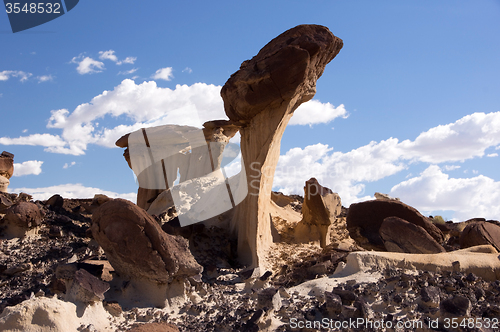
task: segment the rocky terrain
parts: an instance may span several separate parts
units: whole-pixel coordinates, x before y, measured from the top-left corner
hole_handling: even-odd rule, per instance
[[[278,161],[281,137],[295,109],[315,95],[317,81],[326,66],[341,50],[344,43],[324,26],[300,25],[287,31],[271,41],[229,78],[221,92],[228,120],[214,120],[204,123],[202,128],[172,125],[141,129],[118,138],[116,145],[124,149],[125,160],[137,176],[139,184],[137,204],[123,199],[112,199],[98,193],[90,199],[66,199],[56,194],[46,201],[34,201],[30,195],[8,193],[9,178],[13,175],[13,154],[5,152],[0,155],[0,331],[318,331],[500,331],[500,227],[498,221],[478,218],[458,223],[451,223],[423,215],[412,206],[383,194],[375,193],[375,199],[342,207],[341,197],[312,177],[304,183],[304,196],[289,196],[271,191],[274,172]],[[241,136],[242,172],[226,179],[223,168],[228,141],[239,131]],[[181,181],[174,183],[178,173]]]
[[[326,330],[326,318],[330,327],[359,318],[375,324],[392,322],[395,327],[398,321],[404,326],[397,331],[414,331],[409,322],[423,323],[422,330],[447,331],[496,331],[495,323],[500,314],[500,281],[463,270],[464,266],[451,265],[451,271],[434,271],[396,264],[370,270],[369,265],[343,274],[340,267],[355,266],[348,258],[349,252],[371,253],[360,249],[348,235],[346,221],[347,212],[344,208],[337,219],[337,233],[330,238],[331,244],[323,248],[312,244],[276,243],[269,258],[273,266],[271,273],[260,274],[252,270],[244,270],[234,257],[236,244],[229,241],[223,229],[209,228],[200,225],[184,228],[174,228],[173,232],[189,237],[190,249],[199,264],[203,266],[202,279],[192,284],[193,291],[178,308],[163,308],[132,306],[104,298],[95,302],[103,304],[98,320],[79,319],[74,313],[78,331],[100,331],[99,326],[111,331],[125,331],[150,323],[168,323],[174,326],[155,326],[160,331],[174,330],[187,331],[251,331],[268,330],[287,331],[300,330],[296,322],[324,324],[308,330]],[[91,236],[92,212],[97,208],[102,196],[91,199],[64,199],[56,196],[47,201],[30,202],[38,208],[43,216],[37,233],[20,238],[4,239],[0,242],[1,305],[0,329],[8,330],[12,325],[12,314],[4,308],[16,308],[30,301],[35,307],[40,299],[65,301],[68,290],[61,268],[73,265],[77,269],[83,269],[109,283],[116,275],[103,250]],[[469,327],[445,328],[446,318],[481,318],[485,326],[490,322],[490,329]],[[9,200],[17,204],[28,201],[30,197],[25,195],[2,194],[3,202]],[[391,331],[377,326],[371,329],[361,325],[336,330],[351,331]],[[303,204],[298,198],[275,194],[282,200],[288,197],[290,205],[300,212]],[[439,325],[432,329],[425,326],[438,319]],[[475,220],[465,224],[480,225],[485,223]],[[445,224],[459,229],[463,224]],[[457,242],[448,234],[448,244]],[[281,228],[282,234],[286,236],[286,230]],[[492,221],[487,224],[497,226]]]

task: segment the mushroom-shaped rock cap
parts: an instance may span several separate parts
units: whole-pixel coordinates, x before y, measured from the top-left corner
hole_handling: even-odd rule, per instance
[[[221,90],[221,95],[224,100],[225,112],[231,120],[244,124],[266,108],[273,108],[290,101],[299,91],[303,97],[295,103],[297,108],[301,103],[312,99],[316,91],[316,81],[322,74],[326,65],[337,55],[343,45],[342,40],[334,36],[326,27],[318,25],[299,25],[279,35],[262,48],[259,53],[250,60],[243,62],[239,70],[231,76]]]

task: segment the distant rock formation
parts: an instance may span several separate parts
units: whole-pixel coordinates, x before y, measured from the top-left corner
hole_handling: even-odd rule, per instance
[[[432,222],[422,215],[414,208],[399,201],[395,200],[373,200],[352,204],[349,208],[346,221],[350,235],[359,245],[368,250],[376,250],[385,251],[384,242],[379,232],[381,226],[385,218],[390,217],[398,217],[408,222],[421,227],[439,244],[443,243],[444,237],[441,231]]]
[[[306,183],[304,190],[304,202],[302,206],[303,219],[297,225],[294,231],[294,235],[297,242],[302,243],[315,242],[323,248],[330,244],[330,237],[331,225],[334,223],[342,208],[340,196],[336,193],[334,193],[328,188],[321,186],[315,178],[310,178]]]
[[[273,177],[280,153],[280,142],[287,124],[299,105],[313,98],[316,91],[316,81],[322,74],[326,65],[337,55],[343,45],[342,40],[336,37],[325,27],[317,25],[300,25],[283,33],[271,41],[253,58],[242,63],[240,69],[232,75],[222,88],[221,95],[224,101],[225,112],[232,122],[240,126],[242,156],[247,177],[249,194],[241,204],[237,206],[232,224],[233,231],[238,234],[238,251],[239,259],[242,263],[253,267],[260,266],[265,270],[267,264],[265,257],[272,240],[269,212]]]
[[[8,152],[4,151],[0,155],[0,192],[7,192],[7,189],[10,183],[9,179],[10,179],[13,174],[14,170],[14,155]]]

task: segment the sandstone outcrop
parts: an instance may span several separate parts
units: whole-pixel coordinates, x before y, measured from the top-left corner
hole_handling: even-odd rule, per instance
[[[9,178],[13,175],[14,169],[14,155],[8,152],[4,151],[0,155],[0,192],[7,192],[7,188],[10,183]]]
[[[1,226],[5,227],[4,234],[6,238],[23,237],[30,234],[35,234],[37,227],[41,225],[43,217],[41,210],[35,203],[22,201],[9,207],[5,212],[5,216]]]
[[[384,242],[379,233],[380,226],[386,217],[398,217],[423,228],[439,244],[443,243],[444,239],[442,232],[425,217],[419,213],[416,209],[397,200],[372,200],[359,203],[351,204],[347,216],[346,223],[351,237],[362,247],[369,250],[378,250],[385,251]]]
[[[475,222],[468,225],[465,228],[462,232],[459,239],[461,248],[466,248],[479,245],[491,245],[500,251],[500,227],[490,222],[481,221],[479,222]]]
[[[394,252],[422,254],[431,254],[443,252],[447,251],[438,243],[420,226],[407,222],[407,221],[397,217],[389,217],[384,219],[379,230],[379,233],[384,242],[384,245],[387,251]]]
[[[336,193],[334,193],[328,188],[321,186],[315,178],[312,178],[306,182],[304,189],[304,202],[302,206],[303,219],[297,225],[294,231],[296,241],[300,243],[306,243],[311,242],[316,243],[323,248],[330,244],[331,233],[331,225],[334,223],[342,208],[340,196]]]
[[[153,292],[154,302],[158,305],[164,305],[169,296],[166,292],[180,283],[183,284],[185,278],[192,278],[199,281],[203,269],[196,261],[189,250],[187,240],[179,236],[173,236],[165,233],[154,219],[142,209],[127,200],[115,199],[105,203],[94,212],[92,219],[92,233],[94,238],[104,250],[108,259],[115,270],[121,278],[132,281],[135,291],[139,288],[143,291],[149,289]],[[159,287],[155,292],[155,284]],[[145,284],[151,285],[145,288]],[[145,298],[148,294],[142,294]]]
[[[238,236],[238,253],[240,262],[252,266],[266,266],[265,255],[272,241],[269,211],[273,178],[279,156],[281,138],[288,123],[296,108],[302,103],[312,99],[316,91],[316,81],[322,74],[326,65],[337,55],[343,45],[342,40],[334,36],[326,27],[315,25],[300,25],[283,33],[271,41],[253,58],[242,63],[240,69],[232,75],[221,90],[225,111],[229,119],[240,126],[242,159],[247,177],[249,194],[241,204],[237,206],[231,227]]]

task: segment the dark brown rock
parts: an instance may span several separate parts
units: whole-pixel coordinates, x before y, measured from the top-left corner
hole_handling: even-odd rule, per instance
[[[424,228],[426,232],[440,244],[444,241],[443,233],[425,217],[414,208],[399,201],[395,200],[372,200],[359,203],[352,204],[349,208],[346,221],[348,230],[351,237],[362,247],[369,250],[385,250],[384,242],[378,231],[385,218],[395,216]]]
[[[492,223],[483,221],[479,221],[470,224],[463,230],[459,240],[461,248],[466,248],[478,245],[491,245],[500,251],[500,227]]]
[[[36,227],[41,225],[43,217],[42,213],[37,205],[33,203],[29,202],[21,202],[14,205],[7,209],[6,214],[4,218],[5,221],[14,225],[20,227],[28,229]]]
[[[5,213],[6,210],[14,204],[10,197],[4,193],[2,192],[0,192],[0,213]]]
[[[64,200],[62,196],[58,194],[56,194],[52,196],[45,202],[45,205],[53,209],[56,208],[60,208],[63,206],[64,202]]]
[[[386,250],[392,252],[396,252],[422,254],[430,254],[444,252],[447,251],[427,233],[423,227],[407,222],[407,221],[397,217],[390,217],[385,218],[379,230],[379,233],[383,240]]]
[[[67,289],[66,300],[74,302],[92,303],[104,300],[104,293],[109,290],[110,286],[108,283],[101,280],[83,269],[78,269],[75,273],[72,280],[69,281],[66,287]]]
[[[469,317],[472,308],[470,300],[466,297],[461,295],[455,295],[441,302],[441,310],[454,316],[463,317]]]
[[[91,229],[94,238],[104,250],[109,261],[119,275],[133,279],[144,279],[159,283],[168,283],[177,277],[187,277],[199,275],[203,269],[196,261],[189,250],[187,240],[179,236],[173,236],[165,233],[154,219],[138,206],[129,201],[121,199],[107,201],[94,212]]]

